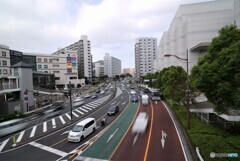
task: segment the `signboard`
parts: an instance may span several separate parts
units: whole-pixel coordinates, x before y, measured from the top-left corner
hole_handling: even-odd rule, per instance
[[[10,55],[15,56],[23,57],[22,56],[22,52],[11,50],[10,51]]]
[[[77,59],[76,54],[67,54],[67,59],[66,66],[67,64],[67,69],[68,73],[67,71],[68,74],[71,68],[72,69],[71,73],[77,73]]]

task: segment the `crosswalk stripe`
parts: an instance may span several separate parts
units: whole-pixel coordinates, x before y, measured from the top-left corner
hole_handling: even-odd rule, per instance
[[[0,152],[1,152],[7,143],[10,139],[10,138],[2,142],[1,146],[0,147]]]
[[[62,117],[63,116],[59,116],[60,119],[63,125],[64,124],[66,123]]]
[[[55,119],[52,119],[52,124],[53,128],[56,128],[56,124]]]
[[[36,131],[37,125],[35,125],[32,130],[30,136],[30,138],[34,136]]]
[[[21,141],[23,136],[25,132],[25,131],[26,130],[22,131],[17,139],[16,143],[17,142],[20,142]]]
[[[79,117],[76,113],[72,112],[72,113],[74,116]]]
[[[76,110],[77,112],[83,115],[85,114],[83,113],[77,109]]]
[[[90,103],[86,105],[96,105],[97,106],[101,104],[99,103]]]
[[[69,118],[70,121],[71,119],[71,118],[68,113],[64,114]]]
[[[85,112],[89,112],[88,111],[80,107],[79,109]]]
[[[47,130],[47,122],[44,122],[43,125],[43,132],[46,132]]]
[[[91,111],[93,109],[88,108],[85,104],[85,106],[81,107]]]
[[[95,109],[97,106],[95,105],[86,105],[86,107],[93,108]]]

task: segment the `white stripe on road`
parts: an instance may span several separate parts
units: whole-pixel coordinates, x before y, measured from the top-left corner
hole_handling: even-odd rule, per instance
[[[21,141],[23,136],[25,132],[25,130],[21,132],[16,142],[20,142]]]
[[[79,117],[76,113],[72,112],[72,113],[75,117]]]
[[[85,114],[83,113],[77,109],[76,110],[77,112],[83,115]]]
[[[98,106],[94,105],[84,105],[87,107],[91,108],[91,110],[96,108]]]
[[[9,140],[10,138],[2,142],[1,146],[0,147],[0,152],[1,152]]]
[[[85,106],[81,107],[87,109],[91,111],[93,109],[88,108],[86,104]]]
[[[57,149],[52,148],[38,143],[36,142],[32,142],[28,144],[33,146],[44,150],[55,154],[61,156],[62,156],[62,157],[67,155],[67,153],[59,150]]]
[[[31,132],[30,137],[30,138],[34,136],[36,131],[37,126],[38,125],[34,126]]]
[[[59,117],[63,125],[64,124],[66,123],[62,117],[61,115],[60,117]]]
[[[64,114],[69,118],[70,121],[71,119],[71,118],[68,113]]]
[[[47,130],[47,122],[44,122],[43,125],[43,132],[46,132]]]
[[[52,119],[52,124],[53,128],[56,128],[56,124],[55,119]]]
[[[88,111],[80,107],[79,109],[85,112],[89,112]]]

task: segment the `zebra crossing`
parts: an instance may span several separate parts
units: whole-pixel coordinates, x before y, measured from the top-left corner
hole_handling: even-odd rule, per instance
[[[1,143],[0,144],[0,153],[5,151],[11,149],[11,147],[14,143],[13,139],[14,140],[15,140],[16,145],[17,144],[21,142],[26,141],[33,138],[43,134],[51,130],[51,131],[57,128],[58,127],[62,126],[65,124],[69,123],[71,120],[71,113],[69,112],[64,114],[63,114],[60,116],[53,118],[42,123],[34,126],[19,133],[12,137],[5,140]],[[111,95],[108,95],[97,100],[77,108],[72,111],[72,117],[76,119],[80,117],[81,116],[83,116],[89,112],[91,112],[95,109],[97,108],[109,99]]]

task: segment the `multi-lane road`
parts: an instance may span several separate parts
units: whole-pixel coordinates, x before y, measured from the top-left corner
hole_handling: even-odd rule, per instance
[[[72,112],[75,122],[71,122],[70,116],[70,112],[63,113],[62,115],[46,120],[27,129],[16,134],[15,134],[17,142],[20,146],[12,149],[10,148],[13,143],[13,138],[11,137],[4,139],[0,145],[0,160],[16,161],[21,160],[30,161],[47,160],[51,161],[62,160],[80,160],[86,158],[91,158],[107,160],[140,160],[144,161],[149,160],[189,160],[186,156],[184,148],[174,123],[164,104],[160,101],[156,102],[150,101],[149,105],[141,105],[141,99],[136,103],[132,103],[131,100],[130,90],[127,86],[123,87],[128,90],[122,90],[122,85],[118,84],[115,93],[113,88],[107,93],[98,99],[89,101],[85,105],[75,109]],[[94,117],[97,121],[97,130],[79,143],[72,143],[67,140],[68,133],[77,122],[88,117]],[[149,116],[149,122],[146,134],[137,136],[131,134],[131,128],[137,114],[142,111],[147,112]],[[118,105],[121,111],[115,116],[107,116],[106,113],[108,109],[112,105]],[[101,120],[106,117],[106,126],[101,126]],[[137,94],[140,99],[140,93],[138,89],[134,89],[137,93]],[[111,96],[117,94],[113,97]]]

